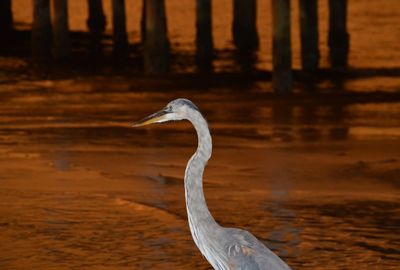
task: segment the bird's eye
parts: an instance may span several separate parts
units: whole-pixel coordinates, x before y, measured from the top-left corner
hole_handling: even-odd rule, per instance
[[[172,109],[172,105],[171,107],[170,105],[166,107],[166,111],[170,111],[171,113]]]

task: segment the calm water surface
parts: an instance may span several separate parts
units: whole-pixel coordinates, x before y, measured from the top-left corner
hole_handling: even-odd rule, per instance
[[[130,128],[129,123],[157,110],[175,96],[188,96],[197,103],[209,120],[215,146],[213,155],[205,174],[205,193],[211,211],[221,225],[240,227],[250,230],[296,269],[398,269],[400,262],[400,152],[400,103],[322,103],[318,100],[294,101],[255,99],[236,91],[203,92],[183,91],[170,94],[158,92],[147,93],[126,91],[119,85],[99,85],[78,80],[53,82],[46,81],[19,85],[13,89],[2,88],[0,143],[0,269],[211,269],[200,255],[190,237],[184,203],[183,176],[186,162],[197,146],[194,131],[188,123],[175,123],[139,129]]]
[[[174,123],[139,129],[131,129],[128,124],[161,108],[174,97],[189,97],[200,107],[209,121],[215,147],[205,174],[205,191],[210,210],[221,225],[239,227],[249,230],[288,262],[292,269],[400,269],[400,102],[372,102],[354,103],[344,100],[324,100],[320,98],[287,101],[278,98],[271,100],[257,90],[208,89],[201,92],[180,89],[172,94],[161,91],[141,92],[134,83],[115,78],[100,77],[52,81],[0,77],[0,269],[211,269],[192,242],[187,223],[184,201],[183,176],[186,163],[197,146],[194,131],[188,123]],[[319,88],[333,90],[338,88],[356,92],[384,91],[393,92],[400,90],[399,76],[377,76],[384,71],[397,71],[400,64],[398,0],[376,1],[349,1],[349,27],[351,34],[350,65],[375,76],[339,82],[321,82]],[[167,0],[170,35],[174,49],[193,51],[194,27],[181,27],[193,20],[194,1]],[[230,28],[231,0],[214,1],[214,36],[217,49],[231,48]],[[258,19],[261,41],[258,66],[263,69],[271,69],[270,44],[270,1],[259,1],[260,6]],[[131,41],[139,41],[140,1],[128,2],[128,28]],[[74,31],[84,29],[86,17],[85,2],[70,0],[71,27]],[[326,36],[327,22],[326,1],[320,1],[320,15],[322,66],[327,66]],[[16,20],[23,23],[31,23],[31,1],[15,0],[14,7]],[[293,26],[294,66],[299,68],[296,4],[294,0]],[[214,63],[223,67],[230,60],[220,59]]]

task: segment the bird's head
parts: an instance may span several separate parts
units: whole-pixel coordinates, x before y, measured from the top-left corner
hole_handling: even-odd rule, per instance
[[[194,111],[198,111],[198,109],[190,100],[182,98],[174,100],[170,102],[161,110],[155,113],[150,115],[139,121],[133,123],[132,127],[137,127],[147,125],[154,123],[161,123],[171,121],[176,121],[186,119],[188,119],[190,113]]]

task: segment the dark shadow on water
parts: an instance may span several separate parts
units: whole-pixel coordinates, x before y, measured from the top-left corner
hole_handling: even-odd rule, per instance
[[[0,55],[4,57],[18,58],[27,63],[18,68],[14,66],[12,70],[7,70],[7,66],[1,67],[4,72],[17,80],[21,74],[30,79],[64,79],[89,76],[121,76],[125,79],[143,77],[143,62],[141,54],[141,44],[137,43],[129,46],[126,58],[115,57],[112,48],[112,36],[104,35],[102,39],[102,53],[97,55],[90,54],[90,35],[85,32],[72,32],[71,36],[73,52],[72,58],[62,62],[50,60],[41,63],[33,62],[30,57],[30,50],[31,36],[30,31],[14,31],[9,34],[0,45]],[[257,69],[254,65],[258,62],[257,55],[253,53],[243,54],[231,49],[221,50],[216,50],[213,59],[221,64],[216,73],[216,68],[209,62],[199,65],[196,61],[195,52],[183,52],[178,49],[172,51],[172,74],[145,78],[160,80],[162,86],[164,80],[175,80],[178,88],[181,82],[186,81],[182,87],[197,88],[211,88],[226,87],[242,89],[254,89],[253,84],[258,83],[271,83],[271,72]],[[295,89],[303,93],[313,94],[320,92],[320,82],[330,81],[332,85],[332,92],[348,91],[345,84],[347,80],[360,78],[387,77],[400,77],[400,66],[391,68],[375,68],[321,69],[314,73],[310,73],[294,70],[294,77],[296,82]],[[4,83],[4,79],[0,77],[0,83]],[[270,84],[266,91],[271,91]]]

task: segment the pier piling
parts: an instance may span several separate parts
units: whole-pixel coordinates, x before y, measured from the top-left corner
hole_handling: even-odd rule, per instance
[[[212,9],[211,0],[196,0],[196,62],[200,69],[205,68],[210,68],[212,60],[213,52],[212,24]]]
[[[53,26],[53,54],[55,59],[59,60],[69,58],[71,55],[70,41],[68,21],[68,11],[67,4],[68,0],[53,0],[53,18],[52,22]]]
[[[291,41],[290,34],[291,36],[290,17],[290,0],[272,0],[273,42],[273,68],[272,83],[274,92],[278,94],[283,94],[290,93],[292,90],[291,49]]]
[[[36,59],[43,59],[50,58],[51,54],[52,34],[50,16],[50,4],[49,0],[33,0],[33,14],[32,37],[32,56]]]
[[[142,3],[142,11],[140,25],[141,39],[141,43],[144,44],[145,44],[146,26],[145,27],[146,19],[146,0],[143,0]]]
[[[68,26],[68,0],[53,0],[52,18],[50,14],[50,0],[32,0],[33,6],[32,45],[32,54],[34,58],[39,59],[50,58],[52,52],[55,59],[64,59],[71,56],[71,45]],[[142,0],[142,16],[140,25],[142,44],[142,52],[145,74],[158,74],[168,72],[170,65],[170,46],[168,36],[165,0]],[[291,0],[271,0],[272,22],[272,55],[273,59],[272,84],[274,92],[280,94],[291,93],[293,81],[292,68],[291,27],[291,15],[290,8]],[[256,51],[259,46],[259,36],[257,30],[257,0],[233,0],[233,13],[232,30],[233,40],[236,50],[233,55],[242,72],[253,72],[255,67]],[[318,17],[318,0],[298,0],[301,48],[301,62],[302,70],[311,74],[318,70],[320,57],[319,44]],[[328,0],[329,6],[329,32],[328,36],[329,54],[332,68],[339,68],[346,67],[348,63],[349,45],[349,35],[347,31],[347,0]],[[196,24],[196,63],[199,71],[211,72],[214,53],[214,45],[212,23],[212,0],[196,0]],[[127,30],[126,0],[111,0],[112,6],[113,46],[114,53],[121,60],[129,57],[128,52],[129,45]],[[102,0],[86,0],[88,4],[89,54],[96,56],[102,53],[102,40],[106,26],[106,20]],[[13,31],[12,0],[0,0],[0,33],[6,34]],[[18,36],[16,32],[10,37]]]
[[[346,67],[348,63],[349,41],[349,35],[347,31],[347,0],[329,0],[329,32],[328,43],[330,50],[330,59],[332,67],[337,68]]]
[[[317,0],[299,0],[300,35],[301,41],[301,63],[303,71],[313,72],[318,69],[319,59],[319,49],[318,44],[319,40],[318,27],[318,5]]]
[[[144,66],[146,74],[158,74],[168,72],[169,68],[169,60],[170,56],[169,47],[169,43],[167,33],[167,26],[165,4],[164,0],[147,0],[144,10],[145,11],[144,18],[145,37],[144,48]]]
[[[122,56],[126,55],[128,46],[127,32],[126,27],[126,17],[125,4],[125,0],[112,0],[113,18],[113,46],[114,54],[117,55]]]
[[[0,0],[0,33],[3,34],[12,32],[13,28],[13,21],[12,8],[12,4],[11,0]]]
[[[92,54],[97,54],[101,53],[101,42],[106,25],[106,19],[104,13],[103,7],[102,0],[88,0],[89,17],[88,18],[87,23],[90,33],[90,48]]]
[[[252,52],[258,49],[259,43],[259,39],[257,31],[256,21],[257,9],[257,0],[234,0],[233,4],[233,25],[232,29],[233,33],[233,41],[238,51],[245,53]]]

